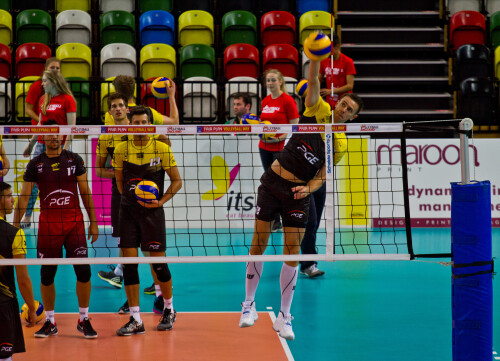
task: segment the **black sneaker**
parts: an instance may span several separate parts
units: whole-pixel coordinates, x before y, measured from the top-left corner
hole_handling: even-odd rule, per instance
[[[144,288],[144,293],[150,295],[156,294],[155,293],[155,285],[154,283],[149,287]]]
[[[127,336],[135,334],[141,334],[145,333],[145,329],[143,325],[143,322],[138,322],[132,317],[134,316],[130,316],[130,320],[121,328],[116,331],[116,333],[120,336]]]
[[[163,314],[164,308],[164,300],[162,295],[155,297],[155,298],[153,306],[153,312],[157,314]]]
[[[77,328],[78,331],[83,333],[85,338],[97,338],[97,333],[93,328],[88,317],[87,317],[82,321],[78,321]]]
[[[163,331],[167,330],[171,330],[176,319],[176,311],[166,308],[163,312],[160,322],[157,327],[158,330]]]
[[[45,338],[49,336],[57,335],[58,331],[57,327],[56,325],[51,323],[49,319],[47,319],[41,329],[34,333],[34,336],[38,338]]]
[[[121,314],[131,313],[130,312],[128,301],[128,299],[119,309],[118,313]]]
[[[122,276],[119,276],[114,273],[114,270],[108,272],[104,271],[99,271],[98,273],[98,277],[104,281],[117,288],[122,288],[123,278]]]

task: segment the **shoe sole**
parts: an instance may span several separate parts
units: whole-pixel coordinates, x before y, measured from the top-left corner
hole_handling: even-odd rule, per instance
[[[305,272],[302,272],[301,270],[300,274],[308,276],[310,278],[315,278],[321,276],[325,274],[325,272],[319,272],[315,274],[312,274],[310,275]]]
[[[130,310],[126,311],[120,310],[119,309],[118,314],[123,314],[121,315],[128,314],[130,313]]]
[[[46,334],[40,335],[34,334],[34,337],[39,338],[46,338],[50,336],[54,336],[58,334],[58,332],[54,332],[56,333],[51,333],[48,335],[44,335]]]
[[[102,280],[117,288],[121,289],[122,288],[122,284],[119,284],[111,280],[105,278],[98,274],[98,277]]]
[[[279,337],[292,341],[294,340],[294,336],[290,336],[286,337],[281,335],[280,330],[277,330],[274,326],[273,324],[273,330],[278,333]]]
[[[77,331],[78,331],[84,334],[84,338],[90,339],[94,339],[98,337],[97,333],[96,335],[89,336],[91,335],[85,335],[83,329],[80,329],[77,325]]]
[[[136,332],[132,333],[119,333],[117,330],[116,332],[118,336],[130,336],[138,334],[143,334],[147,331],[143,330],[145,331]]]
[[[148,292],[144,291],[144,294],[149,295],[155,295],[155,291],[154,290],[152,291],[146,291]]]

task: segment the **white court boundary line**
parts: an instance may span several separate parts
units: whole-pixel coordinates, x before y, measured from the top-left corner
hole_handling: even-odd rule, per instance
[[[294,361],[294,359],[290,349],[286,340],[278,335],[277,331],[276,334],[283,348],[288,359],[288,360],[293,361]],[[276,317],[274,313],[275,312],[269,311],[268,313],[273,323],[273,325],[276,320]]]

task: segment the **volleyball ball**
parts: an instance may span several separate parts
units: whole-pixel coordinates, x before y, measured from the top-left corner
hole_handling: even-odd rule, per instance
[[[304,51],[308,58],[314,61],[320,61],[327,58],[330,54],[331,50],[331,42],[329,38],[325,34],[321,33],[313,32],[305,39],[304,44]]]
[[[248,125],[256,125],[260,124],[260,122],[259,118],[256,114],[250,113],[244,114],[241,120],[241,124]]]
[[[276,136],[276,133],[263,133],[258,135],[262,139],[268,139],[268,138]],[[274,124],[269,121],[262,121],[261,124],[267,125],[271,125]]]
[[[154,200],[158,199],[159,191],[157,184],[152,181],[147,180],[143,180],[136,185],[135,192],[136,198],[140,201],[147,203],[151,203],[153,199]]]
[[[305,97],[307,93],[308,81],[307,79],[303,79],[299,81],[295,89],[297,95],[298,95],[301,97]]]
[[[37,318],[36,319],[36,323],[40,322],[40,321],[45,319],[45,312],[43,304],[38,301],[34,300],[35,305]],[[25,321],[29,323],[29,308],[27,304],[25,303],[22,307],[21,318]]]
[[[165,99],[169,97],[167,92],[167,88],[171,86],[171,83],[169,78],[163,77],[159,77],[154,80],[153,81],[151,87],[151,91],[154,96],[159,99]]]

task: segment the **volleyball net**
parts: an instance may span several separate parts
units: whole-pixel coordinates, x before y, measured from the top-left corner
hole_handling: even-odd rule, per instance
[[[272,233],[265,255],[250,257],[270,261],[296,260],[412,260],[415,256],[411,234],[412,225],[409,200],[406,140],[410,125],[402,123],[381,123],[355,124],[303,125],[240,125],[116,126],[49,126],[45,127],[11,126],[0,128],[4,135],[3,143],[12,168],[4,180],[12,185],[15,197],[20,193],[24,171],[29,159],[21,156],[28,141],[26,135],[55,133],[73,136],[71,149],[84,159],[93,196],[100,234],[97,242],[88,245],[89,259],[31,259],[24,261],[8,260],[10,264],[26,262],[30,264],[120,263],[151,263],[150,257],[119,258],[118,238],[112,236],[111,221],[111,180],[98,177],[95,170],[96,148],[99,137],[104,134],[166,134],[171,142],[171,146],[184,186],[164,207],[166,218],[166,263],[197,262],[234,262],[247,261],[254,230],[257,190],[263,170],[258,148],[259,134],[289,133],[324,133],[326,147],[326,202],[316,240],[317,254],[282,255],[284,242],[282,230]],[[346,133],[348,147],[344,157],[337,165],[333,164],[333,133]],[[35,258],[39,211],[39,201],[37,201],[31,227],[26,230],[28,248]],[[169,181],[167,176],[164,183],[167,190]],[[425,137],[425,130],[419,135]]]

